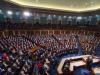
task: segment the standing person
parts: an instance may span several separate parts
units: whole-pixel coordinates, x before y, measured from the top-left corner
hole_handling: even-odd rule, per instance
[[[7,53],[3,53],[2,57],[3,61],[8,61],[9,59],[9,57]]]
[[[50,65],[49,74],[52,75],[57,75],[56,64],[54,61],[50,61]]]
[[[42,61],[40,61],[37,63],[38,71],[39,69],[39,74],[42,75],[44,71],[43,70],[43,65]]]
[[[92,63],[93,63],[92,57],[88,57],[86,61],[87,68],[91,71],[92,67]]]
[[[39,72],[38,67],[36,62],[34,65],[33,72],[33,74],[31,75],[39,75]]]
[[[62,69],[63,73],[63,75],[70,75],[70,60],[65,60],[65,62]]]
[[[49,67],[47,62],[45,60],[43,67],[44,67],[45,75],[49,75],[49,71],[50,67]]]

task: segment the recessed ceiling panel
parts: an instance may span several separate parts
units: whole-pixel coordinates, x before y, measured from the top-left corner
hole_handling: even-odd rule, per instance
[[[50,9],[57,10],[68,11],[81,12],[95,10],[100,8],[100,0],[6,0],[9,1],[19,4],[19,5],[28,6],[42,8]]]

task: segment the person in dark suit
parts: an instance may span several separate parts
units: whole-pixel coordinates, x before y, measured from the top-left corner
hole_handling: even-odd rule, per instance
[[[70,60],[65,60],[65,62],[62,69],[63,73],[63,75],[70,75]]]
[[[87,68],[91,71],[92,67],[92,65],[93,61],[91,57],[88,57],[86,61]]]

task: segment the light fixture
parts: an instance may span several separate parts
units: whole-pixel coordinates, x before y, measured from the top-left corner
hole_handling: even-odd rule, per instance
[[[67,17],[70,19],[73,17],[71,16]]]
[[[2,10],[0,10],[0,14],[2,14]]]
[[[80,16],[76,18],[79,20],[81,20],[83,18]]]
[[[56,18],[56,15],[53,15],[54,18]]]
[[[99,17],[99,15],[94,15],[97,17]]]
[[[18,12],[14,13],[18,16],[20,15],[20,12]]]
[[[9,15],[12,15],[13,13],[13,12],[9,10],[10,11],[7,11],[8,16]]]
[[[67,16],[62,16],[65,18],[67,18]]]
[[[23,14],[25,17],[30,17],[31,15],[32,14],[28,11],[24,11]]]

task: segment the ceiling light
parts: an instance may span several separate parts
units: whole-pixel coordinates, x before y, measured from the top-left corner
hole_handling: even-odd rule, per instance
[[[31,16],[31,13],[28,11],[24,11],[23,14],[26,18],[27,17]]]
[[[53,15],[54,18],[56,18],[56,15]]]
[[[2,10],[0,10],[0,14],[2,14]]]
[[[67,16],[64,16],[64,18],[67,18]]]
[[[8,16],[9,15],[12,15],[13,13],[13,12],[9,10],[10,11],[7,11]]]
[[[79,16],[79,17],[76,18],[79,20],[81,20],[83,18]]]
[[[67,18],[71,19],[73,17],[70,16]]]

